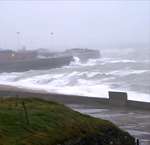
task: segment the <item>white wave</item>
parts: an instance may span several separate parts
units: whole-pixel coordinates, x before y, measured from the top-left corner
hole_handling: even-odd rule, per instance
[[[128,59],[119,59],[105,58],[92,59],[88,59],[88,61],[84,63],[82,63],[79,57],[73,57],[73,61],[71,62],[69,66],[66,67],[72,66],[72,67],[87,66],[102,65],[108,64],[111,63],[115,64],[116,63],[136,63],[137,61],[136,60]]]
[[[113,60],[109,62],[111,63],[135,63],[137,61],[133,60],[123,59],[125,60]]]
[[[126,59],[116,59],[106,58],[108,59],[104,59],[102,63],[103,65],[111,63],[113,64],[118,63],[136,63],[137,61],[136,60]]]
[[[3,84],[15,86],[22,88],[36,89],[45,90],[49,92],[61,93],[68,94],[80,95],[92,97],[97,97],[108,98],[108,91],[125,91],[129,94],[128,95],[129,100],[135,100],[139,101],[150,102],[150,95],[141,93],[133,92],[134,91],[112,89],[106,84],[100,82],[102,81],[91,81],[79,78],[75,78],[75,76],[78,76],[82,73],[77,72],[73,72],[69,75],[65,74],[51,74],[47,74],[39,76],[23,79],[15,82],[13,81],[8,81],[8,78],[10,78],[14,75],[16,78],[16,74],[15,74],[8,76],[6,80],[1,80],[0,78],[0,83]],[[70,85],[71,78],[76,80],[75,84],[74,85]],[[56,78],[46,83],[42,83],[39,81],[47,81],[52,78]],[[9,74],[4,74],[5,77]]]
[[[88,80],[78,79],[78,81],[72,86],[68,85],[68,83],[70,80],[70,78],[66,76],[67,77],[63,77],[59,75],[59,79],[55,79],[46,84],[42,84],[38,82],[41,81],[41,80],[43,76],[43,79],[48,76],[47,75],[41,76],[25,79],[15,82],[4,82],[3,84],[15,86],[22,88],[26,88],[30,89],[37,90],[41,89],[49,92],[60,93],[69,94],[86,96],[91,97],[97,97],[108,98],[108,91],[126,91],[128,94],[128,99],[131,100],[141,101],[146,102],[150,102],[150,95],[142,93],[132,91],[117,89],[111,89],[108,85],[104,84],[100,84],[100,82],[86,81]],[[55,78],[57,75],[53,77]],[[72,73],[73,74],[69,76],[71,76],[74,74]],[[41,79],[39,79],[40,77]]]
[[[53,90],[57,91],[57,93],[71,94],[75,95],[79,95],[91,97],[101,97],[108,98],[108,94],[107,96],[108,90],[108,86],[102,85],[94,85],[90,82],[88,82],[84,80],[80,79],[79,81],[78,79],[78,84],[77,84],[73,86],[65,86],[56,88],[56,86],[52,85],[52,88],[48,91],[51,92]]]
[[[134,63],[132,64],[137,63],[149,63],[150,61],[150,60],[141,60],[127,59],[119,59],[106,57],[106,58],[89,59],[88,60],[87,62],[83,63],[81,62],[80,58],[76,57],[73,57],[74,59],[70,64],[69,66],[75,66],[73,67],[77,66],[75,67],[80,66],[88,66],[101,65],[110,64],[114,64],[123,63],[121,64],[128,63]]]
[[[107,74],[118,76],[125,76],[135,74],[140,74],[148,72],[150,72],[150,70],[135,70],[130,69],[126,70],[118,70],[110,72]]]
[[[0,76],[0,84],[10,85],[19,87],[23,88],[36,89],[41,89],[50,92],[69,94],[80,95],[92,97],[108,97],[108,91],[111,90],[109,82],[115,80],[114,77],[126,76],[130,75],[139,74],[150,72],[150,70],[136,70],[128,69],[111,71],[113,70],[100,70],[98,65],[106,62],[110,62],[117,63],[112,61],[112,60],[108,58],[98,59],[90,59],[85,63],[81,63],[80,59],[77,57],[75,57],[74,60],[67,69],[65,68],[54,69],[48,70],[37,70],[39,71],[32,70],[27,72],[15,73],[1,73]],[[132,100],[143,101],[150,102],[150,95],[146,94],[139,93],[128,91],[130,90],[120,90],[128,92],[129,99]],[[123,64],[125,62],[133,62],[135,61],[123,60]],[[94,67],[90,68],[90,70],[88,66],[94,66]],[[79,66],[86,66],[85,68]],[[96,68],[94,65],[97,65]]]
[[[89,60],[85,63],[82,63],[80,59],[77,57],[73,57],[74,59],[70,64],[69,66],[87,66],[102,65],[109,64],[110,62],[110,64],[125,63],[137,63],[137,61],[136,60],[128,59],[119,59],[105,58],[91,59],[87,59]]]
[[[80,58],[75,56],[73,56],[73,61],[71,61],[70,66],[80,66],[81,64]]]
[[[100,59],[89,59],[85,65],[88,66],[92,66],[97,64],[98,63]]]
[[[95,76],[101,73],[98,72],[89,72],[91,73],[87,72],[87,76],[90,78]]]
[[[80,58],[79,57],[75,57],[74,55],[73,60],[70,64],[69,66],[64,66],[67,67],[74,67],[87,66],[92,66],[96,65],[99,59],[88,59],[87,62],[81,62]]]
[[[12,72],[14,73],[1,73],[0,76],[0,82],[3,83],[7,82],[11,82],[16,81],[14,80],[22,74],[20,73],[16,73]]]

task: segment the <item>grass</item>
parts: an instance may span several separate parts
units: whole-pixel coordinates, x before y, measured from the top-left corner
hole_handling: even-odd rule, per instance
[[[118,145],[134,145],[134,138],[127,133],[121,130],[109,121],[104,120],[91,117],[72,110],[64,105],[54,102],[49,101],[45,101],[41,99],[37,99],[33,98],[29,99],[8,98],[6,99],[0,99],[0,145],[56,145],[60,144],[65,145],[81,144],[86,145],[94,145],[94,141],[91,142],[91,140],[95,139],[95,142],[98,142],[103,145],[111,144]],[[24,106],[23,104],[24,101]]]

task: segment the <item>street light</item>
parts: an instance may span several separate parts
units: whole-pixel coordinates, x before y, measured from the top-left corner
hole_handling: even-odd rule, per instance
[[[54,32],[52,32],[50,33],[51,41],[51,46],[53,50],[54,44]]]
[[[18,32],[20,31],[16,32],[17,36],[17,40],[18,46],[17,46],[19,51],[20,47],[20,32]]]
[[[50,34],[51,36],[55,34],[53,33],[52,31]]]

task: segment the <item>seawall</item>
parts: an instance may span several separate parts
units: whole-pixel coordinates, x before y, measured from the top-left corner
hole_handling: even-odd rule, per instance
[[[150,110],[150,103],[148,102],[144,102],[132,101],[127,99],[127,93],[123,92],[109,92],[109,98],[90,97],[86,96],[70,95],[61,94],[42,92],[38,92],[30,90],[17,89],[15,90],[0,90],[0,97],[33,97],[42,98],[46,100],[50,100],[60,102],[58,103],[71,104],[82,104],[92,106],[102,107],[103,106],[111,107],[128,108],[143,109]]]

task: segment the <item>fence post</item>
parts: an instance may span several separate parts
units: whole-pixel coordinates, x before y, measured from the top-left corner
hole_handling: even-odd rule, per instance
[[[24,100],[22,103],[25,115],[25,118],[28,125],[30,124],[29,119],[28,113]]]
[[[136,141],[136,145],[140,145],[139,140],[138,138]]]

